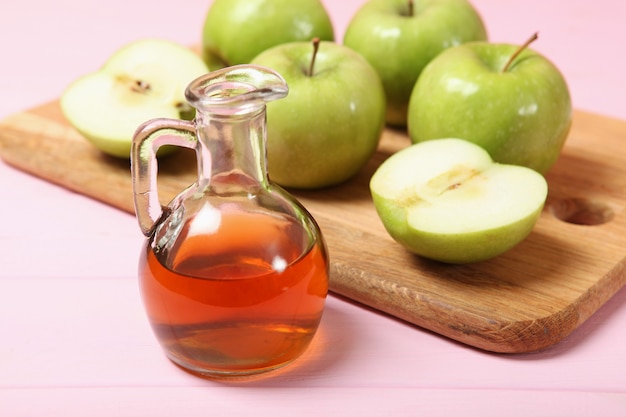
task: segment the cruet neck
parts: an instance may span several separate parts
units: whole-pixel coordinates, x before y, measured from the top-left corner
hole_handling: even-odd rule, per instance
[[[266,103],[287,96],[288,88],[284,79],[274,71],[260,66],[238,65],[209,73],[191,82],[186,91],[187,100],[196,110],[195,122],[202,156],[200,175],[204,177],[213,190],[219,192],[232,192],[240,187],[268,186],[266,147]]]

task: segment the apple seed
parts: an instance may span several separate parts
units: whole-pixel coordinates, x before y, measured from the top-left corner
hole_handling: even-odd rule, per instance
[[[429,180],[426,184],[425,195],[440,196],[444,194],[445,192],[455,190],[464,185],[466,185],[473,179],[480,175],[480,171],[471,167],[460,164],[450,168],[450,169],[439,175]]]
[[[132,78],[127,75],[121,75],[116,78],[121,84],[126,86],[133,92],[143,94],[147,94],[151,89],[150,84],[142,80]]]

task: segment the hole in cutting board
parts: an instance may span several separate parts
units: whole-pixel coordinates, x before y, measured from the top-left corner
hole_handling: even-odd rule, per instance
[[[594,200],[579,198],[568,198],[554,201],[550,204],[549,208],[552,214],[560,220],[568,223],[580,225],[598,225],[606,223],[612,220],[614,216],[614,212],[607,204]]]

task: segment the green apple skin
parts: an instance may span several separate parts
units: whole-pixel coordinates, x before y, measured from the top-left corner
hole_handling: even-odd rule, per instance
[[[316,37],[321,40],[334,41],[334,31],[331,19],[321,1],[315,0],[215,0],[210,7],[205,18],[202,36],[203,57],[211,71],[228,66],[250,63],[253,58],[265,50],[284,43],[299,41],[310,41]]]
[[[535,171],[525,167],[494,163],[485,150],[466,140],[446,138],[415,144],[398,152],[383,162],[371,178],[370,189],[377,213],[390,236],[408,250],[423,257],[446,263],[463,264],[484,261],[500,255],[516,246],[530,234],[541,214],[547,196],[548,186],[543,176]]]
[[[272,68],[283,76],[289,86],[289,93],[287,98],[267,104],[267,138],[268,169],[271,180],[287,188],[316,189],[331,186],[344,182],[356,174],[375,152],[384,126],[385,104],[384,91],[377,73],[365,59],[347,47],[331,42],[321,42],[316,57],[313,76],[307,74],[313,52],[312,42],[294,42],[275,47],[265,51],[255,58],[251,63]]]
[[[81,77],[68,86],[61,96],[60,107],[66,119],[83,137],[104,153],[120,158],[129,158],[133,135],[139,125],[148,120],[161,117],[165,118],[192,119],[196,113],[187,104],[184,93],[187,85],[197,77],[208,72],[208,69],[200,56],[188,48],[170,41],[159,39],[143,39],[125,45],[113,53],[99,70]],[[163,147],[159,155],[170,153],[176,147]]]
[[[572,103],[567,83],[558,68],[545,57],[530,49],[523,50],[505,72],[501,71],[508,60],[520,46],[476,41],[445,50],[424,69],[411,95],[408,117],[408,131],[413,143],[444,137],[460,137],[478,144],[488,151],[494,160],[501,163],[526,166],[545,174],[558,159],[569,132],[572,120]]]
[[[415,0],[413,16],[408,16],[408,0],[370,0],[361,7],[349,22],[344,38],[344,44],[363,55],[375,68],[381,77],[386,92],[387,108],[386,123],[403,128],[407,122],[407,110],[411,92],[424,67],[443,50],[467,41],[487,40],[487,33],[482,18],[469,2],[462,0]]]

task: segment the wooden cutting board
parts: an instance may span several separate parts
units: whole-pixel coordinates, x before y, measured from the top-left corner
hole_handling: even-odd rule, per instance
[[[534,231],[524,242],[500,257],[472,265],[452,266],[422,259],[408,253],[389,237],[375,213],[368,189],[369,178],[380,163],[393,152],[410,145],[404,132],[385,130],[377,153],[357,177],[342,186],[315,192],[293,192],[317,219],[326,238],[331,258],[331,290],[335,293],[466,344],[494,352],[525,352],[538,350],[558,342],[582,324],[626,283],[626,179],[626,122],[577,111],[571,133],[561,157],[547,177],[550,189],[547,204]],[[11,116],[0,123],[0,154],[7,163],[45,179],[130,212],[134,212],[128,163],[102,155],[68,125],[61,113],[57,101]],[[192,155],[184,151],[163,161],[159,170],[160,194],[164,203],[195,180],[195,162]]]

